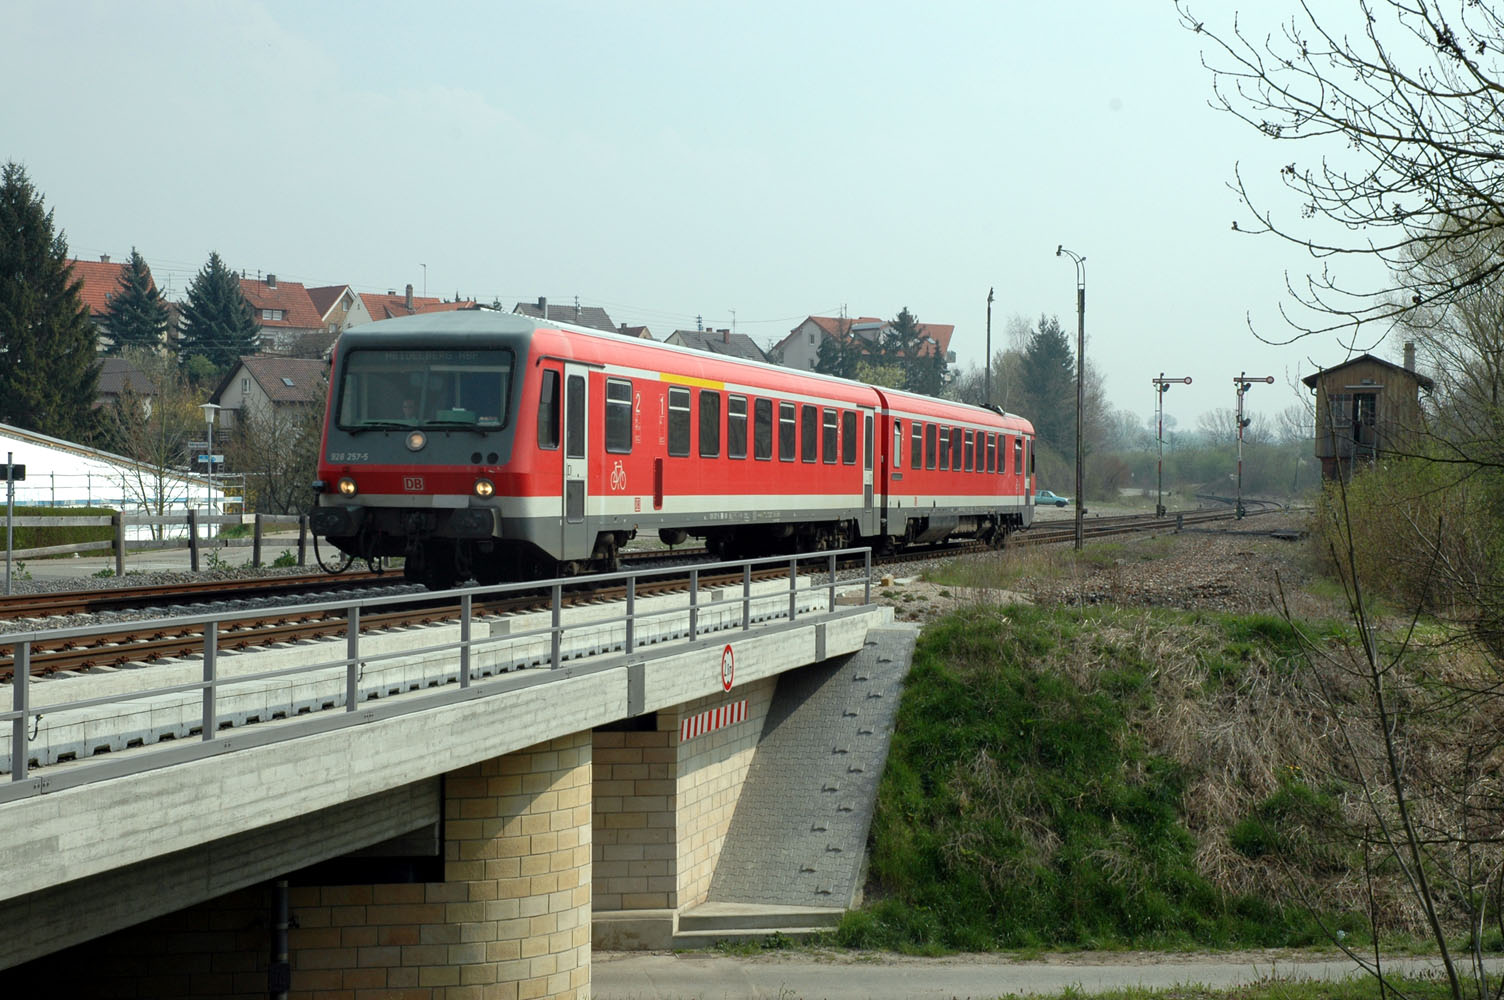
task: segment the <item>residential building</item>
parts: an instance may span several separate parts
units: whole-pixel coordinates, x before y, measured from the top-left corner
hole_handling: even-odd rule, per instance
[[[412,284],[405,286],[405,293],[400,295],[390,290],[384,295],[376,293],[361,293],[360,298],[371,320],[375,321],[406,316],[436,312],[478,309],[478,304],[473,300],[445,300],[436,297],[414,296]]]
[[[264,279],[241,278],[241,290],[261,328],[261,350],[267,353],[318,357],[333,339],[326,331],[324,322],[305,286],[297,282],[279,281],[275,274],[267,274]]]
[[[152,398],[155,394],[155,387],[143,371],[125,357],[112,356],[99,359],[100,373],[98,379],[96,400],[94,404],[95,409],[111,406],[127,389],[141,398],[146,409],[145,415],[149,415]]]
[[[371,321],[371,316],[362,298],[347,285],[331,285],[308,288],[308,294],[323,323],[325,332],[336,335],[351,327]]]
[[[114,344],[107,330],[107,320],[111,301],[120,288],[120,280],[126,265],[112,262],[108,254],[102,254],[99,261],[72,259],[66,262],[73,268],[73,277],[81,282],[80,295],[98,334],[96,346],[99,351],[104,351]]]
[[[272,414],[285,407],[317,405],[322,406],[325,401],[327,366],[324,360],[261,355],[242,358],[211,395],[208,401],[219,406],[219,427],[226,432],[233,430],[252,410]]]
[[[546,297],[539,297],[536,303],[516,303],[512,313],[524,315],[549,322],[567,324],[614,333],[621,332],[603,308],[576,304],[560,306],[549,303]]]
[[[1321,462],[1324,479],[1350,478],[1355,463],[1372,463],[1385,454],[1408,452],[1424,428],[1418,393],[1423,389],[1430,393],[1434,386],[1433,380],[1415,371],[1415,345],[1408,343],[1404,345],[1403,366],[1367,354],[1308,376],[1301,381],[1315,394],[1315,455]]]
[[[868,344],[876,345],[890,326],[889,322],[873,317],[841,317],[809,316],[773,347],[771,354],[784,366],[804,370],[814,370],[818,364],[820,347],[830,338],[855,339]],[[956,327],[951,324],[920,323],[916,326],[926,342],[921,351],[921,356],[932,356],[935,351],[943,353],[948,364],[954,364],[955,354],[948,348]]]
[[[764,362],[768,360],[767,355],[745,334],[733,333],[728,329],[703,331],[676,330],[665,339],[664,343],[687,347],[711,353]]]
[[[626,324],[621,324],[618,328],[617,332],[621,335],[629,338],[650,340],[654,339],[651,334],[649,328],[645,326],[630,326]]]

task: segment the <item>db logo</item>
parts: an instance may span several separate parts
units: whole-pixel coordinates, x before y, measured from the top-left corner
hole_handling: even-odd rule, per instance
[[[405,476],[403,479],[403,487],[406,492],[422,492],[424,489],[424,479],[420,476]]]

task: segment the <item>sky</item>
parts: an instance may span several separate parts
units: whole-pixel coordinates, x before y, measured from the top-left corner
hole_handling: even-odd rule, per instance
[[[1170,0],[785,2],[781,0],[424,3],[10,0],[0,89],[0,160],[22,163],[78,258],[123,260],[135,246],[176,299],[214,251],[232,268],[304,283],[466,298],[601,305],[617,323],[646,324],[659,339],[680,328],[732,328],[769,347],[810,314],[893,317],[906,306],[923,322],[954,324],[958,368],[980,367],[986,352],[987,291],[993,289],[992,349],[1005,348],[1010,318],[1052,315],[1076,333],[1076,270],[1057,245],[1085,256],[1087,358],[1103,373],[1111,406],[1151,418],[1154,375],[1194,378],[1165,396],[1166,414],[1186,428],[1204,411],[1235,406],[1235,376],[1274,376],[1247,395],[1248,410],[1271,417],[1300,400],[1298,378],[1349,357],[1334,335],[1275,347],[1253,335],[1287,339],[1278,311],[1287,278],[1311,267],[1302,253],[1231,229],[1245,214],[1228,186],[1236,166],[1287,220],[1299,209],[1276,181],[1284,149],[1209,104],[1212,80]],[[1290,4],[1256,4],[1243,23],[1271,32]],[[1214,0],[1191,9],[1224,28],[1234,10]],[[1397,344],[1376,349],[1397,361]]]

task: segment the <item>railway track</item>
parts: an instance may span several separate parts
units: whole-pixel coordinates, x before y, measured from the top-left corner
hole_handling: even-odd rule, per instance
[[[80,648],[67,639],[51,645],[45,639],[32,644],[30,674],[42,676],[74,671],[112,669],[201,655],[205,638],[202,625],[167,627],[161,620],[126,624]],[[55,614],[188,603],[194,599],[240,599],[250,597],[293,597],[337,585],[376,586],[400,581],[398,574],[364,572],[335,578],[328,575],[183,584],[109,592],[89,591],[30,596],[56,599],[54,606],[70,611],[33,612]],[[300,613],[296,607],[282,607],[269,614],[252,612],[219,623],[215,638],[221,649],[239,650],[264,645],[307,641],[343,635],[349,626],[345,616],[337,612]],[[1233,519],[1234,509],[1188,511],[1163,520],[1147,514],[1092,518],[1083,525],[1083,536],[1090,539]],[[460,614],[457,602],[424,593],[392,611],[362,617],[362,628],[412,627],[453,620]],[[504,594],[475,600],[473,614],[507,616],[548,606],[547,591]],[[991,551],[985,543],[976,542],[927,547],[884,557],[873,564],[894,564]],[[1049,522],[1008,538],[1009,547],[1055,544],[1074,539],[1074,522]],[[572,605],[623,599],[624,586],[590,587],[589,577],[581,577],[576,589],[566,591],[565,600]],[[637,594],[669,593],[686,588],[686,579],[676,577],[637,585]],[[686,560],[704,556],[703,549],[642,553],[641,562]],[[13,649],[0,644],[0,683],[8,683],[14,668]],[[699,577],[702,588],[741,583],[741,574]],[[787,576],[784,566],[753,574],[753,579]],[[826,571],[812,563],[810,572]],[[5,608],[10,616],[14,598]]]

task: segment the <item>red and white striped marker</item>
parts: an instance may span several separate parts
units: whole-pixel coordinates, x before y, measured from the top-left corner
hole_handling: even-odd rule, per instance
[[[681,724],[681,742],[691,739],[746,720],[747,716],[747,700],[743,700],[707,710],[685,719]]]

